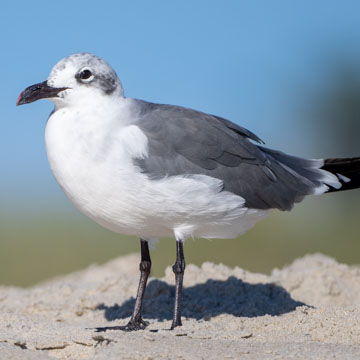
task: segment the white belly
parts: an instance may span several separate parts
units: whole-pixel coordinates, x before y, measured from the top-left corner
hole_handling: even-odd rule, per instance
[[[206,176],[180,177],[172,177],[154,181],[143,174],[132,163],[133,156],[147,156],[147,142],[146,137],[139,128],[133,125],[121,125],[117,119],[112,125],[110,120],[106,123],[83,123],[66,109],[60,109],[50,117],[46,129],[46,145],[49,163],[57,181],[71,202],[86,215],[106,228],[120,233],[139,236],[148,239],[170,236],[176,231],[185,236],[209,237],[234,237],[246,231],[267,214],[267,211],[244,208],[244,199],[231,193],[221,191],[221,181]],[[87,119],[82,113],[81,118]]]

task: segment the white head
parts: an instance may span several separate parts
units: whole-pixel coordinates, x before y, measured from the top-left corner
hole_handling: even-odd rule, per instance
[[[62,59],[54,66],[47,80],[42,83],[36,84],[29,87],[22,92],[18,98],[17,105],[29,103],[42,98],[48,98],[54,102],[56,106],[60,107],[78,103],[82,100],[91,100],[95,97],[110,96],[118,96],[123,97],[123,88],[121,83],[114,70],[103,60],[93,54],[85,53],[78,53]]]

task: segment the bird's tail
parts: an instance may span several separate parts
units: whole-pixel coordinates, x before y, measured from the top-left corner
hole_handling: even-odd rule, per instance
[[[338,191],[360,188],[360,157],[350,158],[316,159],[304,159],[288,155],[281,152],[261,147],[261,148],[270,158],[274,160],[290,174],[299,180],[298,186],[292,192],[294,202],[299,202],[307,195],[319,194]],[[288,185],[291,182],[287,181]]]
[[[336,175],[342,185],[340,188],[335,188],[330,185],[327,192],[331,192],[347,190],[353,189],[360,188],[360,157],[354,158],[336,158],[328,159],[324,160],[324,165],[320,168]]]

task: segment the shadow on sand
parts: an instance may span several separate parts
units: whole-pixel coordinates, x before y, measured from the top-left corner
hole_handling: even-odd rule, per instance
[[[233,276],[224,281],[218,280],[208,280],[206,283],[184,288],[183,293],[183,298],[182,315],[187,318],[202,319],[207,320],[212,317],[222,314],[230,314],[239,317],[256,317],[266,315],[276,316],[293,311],[296,307],[306,305],[291,298],[290,294],[283,288],[275,284],[249,284]],[[155,279],[148,284],[144,301],[143,310],[143,319],[157,319],[161,321],[172,319],[175,288],[163,281]],[[99,304],[96,310],[103,310],[105,318],[110,321],[131,317],[135,301],[135,298],[130,298],[120,305],[116,304],[112,306],[108,306],[104,304]]]

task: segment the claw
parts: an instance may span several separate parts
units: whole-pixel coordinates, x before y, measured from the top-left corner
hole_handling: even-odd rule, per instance
[[[129,331],[127,332],[133,331],[144,330],[149,324],[149,322],[145,321],[141,318],[137,320],[131,319],[126,326],[124,326],[122,330],[125,331]]]
[[[95,328],[96,333],[97,332],[115,331],[119,331],[117,330],[129,332],[133,331],[144,330],[149,324],[149,322],[145,321],[141,318],[137,320],[131,319],[126,326],[121,326],[105,327],[101,327]]]
[[[182,326],[182,323],[180,318],[177,322],[173,321],[171,326],[170,330],[173,330],[175,327]]]

